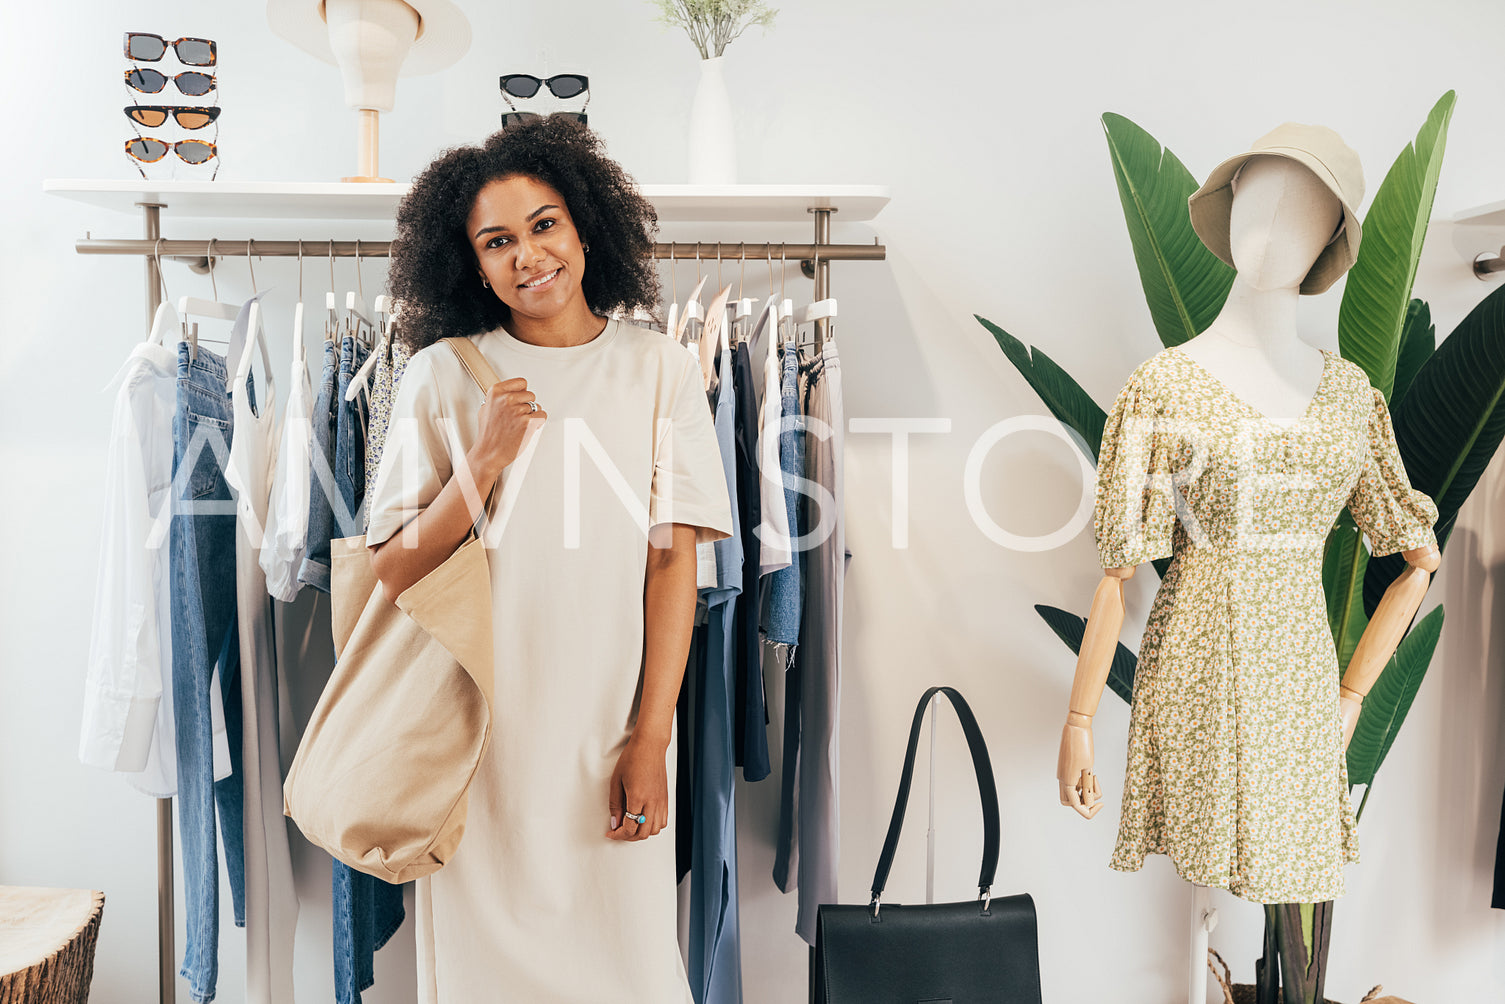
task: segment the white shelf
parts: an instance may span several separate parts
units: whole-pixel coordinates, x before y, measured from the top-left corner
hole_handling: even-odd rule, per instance
[[[43,181],[43,192],[123,213],[139,215],[138,202],[163,202],[166,216],[178,218],[242,219],[297,219],[392,222],[399,202],[410,186],[406,183],[274,182],[252,183],[91,179],[52,179]],[[836,208],[835,223],[862,222],[875,218],[891,198],[884,186],[850,185],[734,185],[730,186],[644,185],[640,189],[656,207],[661,222],[809,222],[811,208]]]
[[[1467,209],[1456,213],[1453,218],[1454,223],[1462,225],[1496,227],[1505,227],[1505,200]]]

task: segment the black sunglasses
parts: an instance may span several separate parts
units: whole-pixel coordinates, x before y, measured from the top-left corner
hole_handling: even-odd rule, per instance
[[[168,76],[153,68],[143,68],[137,67],[126,71],[125,76],[126,83],[133,88],[144,93],[160,93],[169,81],[173,82],[182,94],[192,96],[201,96],[216,89],[215,77],[198,71],[184,71],[172,76]]]
[[[123,108],[124,113],[135,122],[141,125],[153,128],[163,125],[170,114],[180,127],[191,130],[203,128],[216,120],[221,110],[218,106],[205,107],[150,105],[144,106],[134,105]]]
[[[215,41],[201,38],[187,37],[170,42],[155,33],[127,32],[124,37],[124,50],[127,58],[147,62],[158,61],[163,58],[168,47],[173,47],[179,61],[186,65],[199,66],[212,66],[216,64],[217,50]]]
[[[555,97],[568,99],[575,97],[589,89],[588,79],[585,75],[575,74],[560,74],[544,79],[528,74],[508,74],[500,77],[500,86],[503,93],[522,98],[531,98],[537,94],[541,86],[546,86]]]
[[[501,114],[501,123],[504,130],[511,127],[525,123],[556,117],[575,120],[583,125],[587,124],[587,115],[583,112],[554,112],[547,116],[532,112],[522,112],[514,111]]]

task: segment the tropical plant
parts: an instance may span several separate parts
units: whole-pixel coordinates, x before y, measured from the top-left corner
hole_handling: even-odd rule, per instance
[[[1505,436],[1505,287],[1488,295],[1439,346],[1426,304],[1411,295],[1438,179],[1455,95],[1450,90],[1436,103],[1415,139],[1392,164],[1364,220],[1360,254],[1347,279],[1339,317],[1339,352],[1366,370],[1372,384],[1386,394],[1401,454],[1413,486],[1431,496],[1438,505],[1437,537],[1444,549],[1460,508]],[[1219,313],[1231,285],[1234,271],[1204,247],[1191,227],[1186,200],[1200,185],[1177,157],[1129,119],[1108,112],[1102,119],[1115,177],[1152,323],[1165,347],[1180,344],[1205,329]],[[1413,624],[1367,696],[1347,756],[1350,785],[1366,785],[1357,815],[1361,818],[1377,771],[1388,754],[1428,670],[1444,621],[1440,606]],[[1351,517],[1345,510],[1331,532],[1324,551],[1323,580],[1341,675],[1379,599],[1405,566],[1400,555],[1371,558]],[[1286,1002],[1321,1002],[1333,903],[1267,906],[1265,954],[1257,966],[1262,1001],[1274,1001],[1283,980]],[[1054,360],[978,316],[1018,371],[1091,457],[1097,458],[1106,414]],[[1074,652],[1081,644],[1086,619],[1042,604],[1035,610]],[[1131,699],[1136,655],[1120,643],[1107,683],[1125,701]]]
[[[650,0],[659,13],[656,19],[667,26],[682,28],[697,47],[703,60],[721,56],[729,43],[737,38],[749,27],[760,26],[766,31],[773,26],[777,10],[769,8],[765,0]]]

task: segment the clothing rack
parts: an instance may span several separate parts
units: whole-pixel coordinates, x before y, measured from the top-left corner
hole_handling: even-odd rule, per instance
[[[145,259],[146,323],[148,330],[161,300],[160,258],[185,259],[200,272],[212,268],[214,256],[255,257],[389,257],[391,241],[335,240],[328,239],[257,241],[253,239],[170,240],[161,238],[160,213],[168,204],[148,198],[132,203],[143,211],[145,239],[110,239],[87,236],[74,244],[78,254],[135,255]],[[830,261],[885,261],[887,248],[880,244],[831,244],[831,217],[837,207],[818,205],[806,210],[815,216],[813,244],[722,242],[656,243],[652,253],[656,259],[676,261],[778,261],[799,260],[806,275],[814,280],[814,300],[830,297]],[[173,823],[172,798],[157,799],[157,829],[159,996],[160,1004],[175,1004],[176,976]],[[831,320],[825,317],[815,321],[817,346],[824,343]]]

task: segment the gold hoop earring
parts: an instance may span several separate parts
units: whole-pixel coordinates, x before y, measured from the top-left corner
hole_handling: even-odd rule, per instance
[[[590,249],[589,244],[585,242],[582,242],[582,253],[589,253]]]
[[[488,289],[492,288],[488,278],[487,279],[484,275],[481,277],[481,281],[484,288]]]

